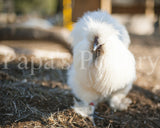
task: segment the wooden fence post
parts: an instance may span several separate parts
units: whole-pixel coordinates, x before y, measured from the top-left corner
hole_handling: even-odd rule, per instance
[[[112,0],[100,0],[100,4],[101,2],[100,6],[102,7],[99,7],[103,10],[107,10],[106,11],[111,14],[112,12]]]
[[[154,0],[146,0],[145,5],[145,12],[146,16],[153,16],[154,18]]]
[[[72,30],[72,0],[63,0],[63,23],[64,27],[69,28],[67,29]]]

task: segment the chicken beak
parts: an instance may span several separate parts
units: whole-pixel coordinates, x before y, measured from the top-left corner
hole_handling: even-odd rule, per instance
[[[97,44],[95,43],[93,47],[93,51],[95,52],[101,45],[102,44]]]
[[[95,42],[93,48],[94,53],[97,49],[98,49],[99,45],[98,46]]]

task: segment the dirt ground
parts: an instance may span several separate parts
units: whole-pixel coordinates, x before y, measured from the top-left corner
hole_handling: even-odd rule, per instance
[[[5,57],[1,55],[0,58],[0,127],[4,128],[39,128],[37,127],[53,128],[57,127],[62,128],[81,128],[86,127],[91,128],[93,127],[92,122],[76,114],[71,107],[73,104],[73,96],[70,89],[66,84],[67,69],[72,61],[69,51],[56,43],[46,42],[22,41],[1,41],[0,44],[6,45],[11,47],[17,52],[16,59],[7,62],[7,69],[4,64]],[[160,36],[139,36],[131,35],[132,43],[129,49],[134,53],[137,64],[137,78],[131,91],[128,96],[132,99],[132,103],[127,111],[119,111],[115,112],[110,108],[106,102],[100,103],[96,110],[97,119],[95,118],[96,127],[107,128],[160,128],[160,57]],[[57,58],[53,56],[53,58],[48,57],[50,52],[44,52],[42,62],[41,64],[37,56],[33,56],[32,54],[35,49],[44,51],[44,50],[57,52],[62,52],[68,55],[66,58]],[[25,56],[27,56],[27,65],[24,58],[19,60],[18,57]],[[18,66],[24,67],[26,63],[27,68],[18,68]],[[43,66],[48,63],[48,70]],[[54,59],[53,63],[52,63],[49,62]],[[54,68],[50,68],[53,64]],[[34,65],[32,62],[34,59]],[[35,70],[32,70],[33,66]]]

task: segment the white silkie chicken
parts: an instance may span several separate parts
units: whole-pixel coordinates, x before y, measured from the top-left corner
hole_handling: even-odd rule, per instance
[[[76,99],[73,107],[75,111],[85,117],[93,116],[96,105],[100,102],[104,100],[108,101],[110,106],[115,110],[126,110],[131,102],[130,98],[126,98],[126,96],[131,89],[132,88],[132,84],[136,77],[135,60],[133,54],[128,50],[128,46],[130,43],[130,39],[128,33],[124,27],[113,18],[105,11],[96,11],[92,12],[88,12],[76,23],[74,28],[71,34],[72,39],[73,51],[73,63],[68,73],[68,83],[72,90],[74,95],[81,101],[79,103]]]

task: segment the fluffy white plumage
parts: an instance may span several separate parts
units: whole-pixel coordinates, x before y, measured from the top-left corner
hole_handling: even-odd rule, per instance
[[[68,84],[72,89],[73,93],[77,98],[81,100],[81,102],[77,102],[75,99],[74,109],[75,111],[85,117],[89,116],[94,113],[94,110],[97,104],[103,100],[107,100],[112,108],[116,110],[124,110],[128,108],[128,106],[131,102],[130,98],[126,98],[126,96],[132,87],[132,84],[136,77],[135,62],[134,56],[132,54],[128,49],[130,43],[130,39],[128,33],[124,27],[113,18],[106,12],[100,11],[96,11],[94,12],[88,12],[76,23],[74,28],[71,34],[73,47],[73,63],[70,70],[68,72]],[[97,51],[93,51],[95,43],[98,46]],[[89,104],[94,102],[94,106]]]

